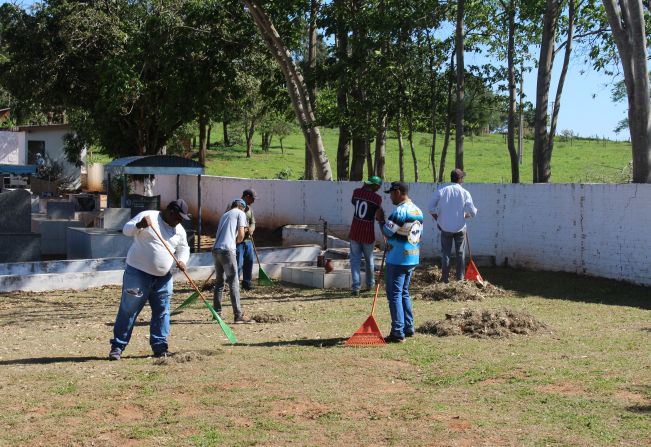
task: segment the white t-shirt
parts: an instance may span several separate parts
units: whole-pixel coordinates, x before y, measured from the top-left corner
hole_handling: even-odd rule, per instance
[[[464,229],[466,225],[464,213],[468,213],[470,217],[474,217],[477,212],[472,200],[470,193],[457,183],[451,183],[443,186],[435,191],[428,207],[430,214],[438,214],[437,224],[442,231],[456,233]]]
[[[126,261],[128,265],[155,276],[164,276],[169,272],[175,261],[150,227],[142,229],[137,228],[136,224],[142,220],[145,216],[149,216],[152,224],[158,231],[178,260],[184,263],[188,262],[190,251],[185,230],[180,224],[173,228],[164,221],[159,211],[150,210],[139,213],[125,224],[122,231],[124,235],[134,237],[134,241],[128,252]]]
[[[222,215],[218,227],[216,234],[216,239],[212,250],[221,250],[236,251],[236,240],[238,228],[244,228],[248,227],[248,222],[245,213],[238,208],[234,208]]]

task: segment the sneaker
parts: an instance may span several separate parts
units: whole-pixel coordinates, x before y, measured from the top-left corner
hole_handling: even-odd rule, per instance
[[[399,337],[392,334],[390,334],[390,335],[384,338],[385,343],[403,343],[405,342],[405,338],[403,337]]]
[[[245,315],[243,315],[234,320],[234,324],[252,324],[256,323],[256,321]]]
[[[250,291],[254,290],[255,287],[252,285],[242,285],[242,289],[246,291]]]
[[[172,356],[173,354],[167,350],[164,351],[156,353],[154,353],[154,357],[157,358],[167,358]]]
[[[360,296],[360,291],[358,290],[352,290],[351,292],[351,296]]]
[[[122,349],[121,349],[117,347],[113,347],[110,352],[108,356],[109,360],[114,361],[120,360],[121,359]]]
[[[412,337],[414,336],[414,332],[405,332],[405,337],[408,338]]]

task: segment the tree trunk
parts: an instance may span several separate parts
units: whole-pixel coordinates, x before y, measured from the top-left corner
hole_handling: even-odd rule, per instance
[[[316,48],[317,32],[316,19],[319,6],[319,2],[315,0],[311,0],[310,5],[310,18],[308,36],[308,59],[307,64],[308,70],[306,74],[306,80],[309,96],[310,103],[312,110],[316,112],[316,82],[315,78],[316,66]],[[305,151],[304,180],[313,180],[316,175],[316,169],[310,149],[310,144],[305,144]]]
[[[267,153],[269,152],[272,136],[272,134],[268,132],[262,132],[261,139],[261,145],[262,151]]]
[[[246,154],[246,158],[251,158],[252,156],[253,142],[253,138],[255,130],[256,125],[254,120],[249,121],[245,119],[244,128],[247,149]]]
[[[412,116],[413,112],[411,106],[409,106],[408,113],[408,139],[410,146],[414,169],[414,181],[417,182],[419,181],[419,175],[418,162],[414,145],[413,140],[413,118]]]
[[[343,17],[337,16],[336,47],[336,57],[342,68],[338,77],[337,88],[337,107],[340,119],[337,153],[337,180],[349,180],[350,150],[350,129],[348,125],[348,106],[346,85],[346,74],[344,69],[348,55],[348,34],[344,22]],[[341,6],[341,0],[336,1],[338,11]]]
[[[387,119],[386,112],[383,110],[378,114],[376,128],[375,153],[374,174],[383,179],[385,178],[386,147]]]
[[[548,137],[548,145],[546,153],[548,154],[550,167],[557,124],[558,116],[560,110],[561,98],[567,72],[569,65],[572,46],[574,28],[575,8],[575,0],[569,0],[567,41],[566,42],[564,57],[562,68],[558,83],[552,114],[549,134]]]
[[[396,120],[397,134],[399,150],[399,177],[400,181],[405,181],[404,166],[404,149],[402,137],[401,116],[401,111],[399,106],[396,116]]]
[[[366,142],[363,134],[357,129],[359,133],[352,136],[352,162],[350,174],[350,180],[358,181],[363,179],[364,171],[364,166],[366,159]]]
[[[280,67],[284,75],[294,110],[304,135],[306,143],[310,146],[310,150],[317,169],[317,175],[320,180],[332,180],[332,173],[330,165],[318,127],[314,125],[315,120],[314,113],[311,105],[307,88],[304,81],[287,49],[282,42],[275,28],[257,0],[243,0],[264,40]]]
[[[451,57],[448,82],[447,108],[445,129],[444,142],[441,154],[438,182],[442,184],[445,169],[446,159],[449,143],[451,131],[452,109],[453,74],[455,69],[454,64],[454,51]]]
[[[374,175],[373,157],[370,146],[370,141],[368,137],[365,139],[366,149],[366,155],[367,173],[368,173],[367,177]]]
[[[207,139],[207,130],[208,120],[205,115],[201,115],[198,120],[199,130],[199,163],[205,166],[206,161]]]
[[[365,101],[365,93],[363,87],[363,70],[361,61],[366,61],[366,49],[361,42],[366,37],[366,31],[365,26],[357,26],[353,27],[353,38],[351,46],[353,63],[357,66],[356,70],[356,74],[352,82],[352,89],[351,94],[354,104],[353,110],[352,141],[352,162],[350,174],[350,180],[362,180],[364,175],[364,164],[366,160],[366,149],[367,129],[365,129],[365,113],[363,105]],[[361,0],[354,0],[354,8],[361,8]]]
[[[548,99],[554,56],[554,45],[556,30],[560,8],[560,0],[547,0],[547,6],[543,20],[543,28],[541,45],[537,78],[535,124],[535,136],[533,154],[533,183],[548,183],[551,176],[550,155],[548,152],[548,140],[547,125],[548,115],[547,111],[548,105]]]
[[[464,127],[463,121],[465,112],[464,107],[464,98],[465,94],[464,77],[465,64],[464,63],[464,28],[465,0],[459,0],[457,4],[456,31],[456,52],[457,56],[456,79],[456,108],[455,131],[455,167],[459,169],[463,170],[464,166],[463,159]]]
[[[212,127],[212,123],[210,120],[208,125],[207,132],[207,147],[210,148],[211,144],[211,137]]]
[[[516,11],[515,0],[510,0],[507,13],[508,19],[508,45],[507,52],[509,104],[508,109],[507,142],[511,165],[512,183],[519,183],[519,160],[515,145],[515,131],[516,109],[516,85],[514,59],[515,45],[515,17]]]
[[[224,120],[222,124],[223,126],[223,141],[224,147],[230,147],[231,145],[229,138],[228,127],[229,122],[225,120]]]

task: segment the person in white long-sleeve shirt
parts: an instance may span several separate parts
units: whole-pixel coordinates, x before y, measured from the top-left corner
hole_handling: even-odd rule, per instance
[[[171,269],[174,264],[174,259],[152,229],[157,230],[178,260],[176,267],[185,271],[190,252],[185,230],[181,224],[182,220],[189,220],[187,203],[183,199],[177,199],[169,204],[164,211],[142,211],[124,225],[122,234],[135,238],[128,252],[124,274],[121,300],[114,326],[114,338],[110,340],[111,348],[109,360],[119,360],[130,339],[137,317],[148,300],[152,313],[150,325],[150,344],[155,357],[169,356],[167,339],[170,326],[170,301],[173,291],[173,283]]]
[[[454,169],[451,173],[451,183],[443,185],[435,191],[429,205],[429,211],[437,225],[441,235],[442,261],[442,282],[449,283],[450,259],[453,241],[455,246],[456,266],[456,280],[464,280],[465,260],[466,220],[475,216],[477,212],[470,193],[461,186],[466,173],[459,169]]]

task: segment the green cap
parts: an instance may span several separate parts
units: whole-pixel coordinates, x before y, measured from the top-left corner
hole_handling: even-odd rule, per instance
[[[382,180],[380,177],[376,176],[370,176],[364,183],[367,185],[374,185],[381,186],[382,184]]]

